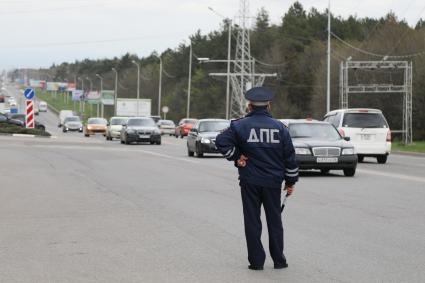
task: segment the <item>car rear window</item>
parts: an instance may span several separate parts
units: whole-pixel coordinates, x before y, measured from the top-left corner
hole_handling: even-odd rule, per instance
[[[360,128],[388,128],[388,125],[384,117],[381,113],[347,113],[344,115],[343,124],[342,122],[343,127]]]

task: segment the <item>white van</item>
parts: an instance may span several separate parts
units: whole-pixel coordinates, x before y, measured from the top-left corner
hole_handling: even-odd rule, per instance
[[[47,104],[45,101],[40,101],[38,106],[39,110],[39,112],[47,112],[48,109]]]
[[[334,125],[343,137],[349,137],[357,152],[359,162],[363,161],[364,157],[376,157],[378,162],[382,164],[387,162],[387,158],[391,151],[391,132],[388,124],[381,110],[373,109],[342,109],[332,111],[325,115],[324,120]]]
[[[64,123],[65,118],[72,116],[75,116],[73,111],[69,110],[61,110],[59,114],[59,118],[60,120],[58,126],[58,127],[62,127]]]

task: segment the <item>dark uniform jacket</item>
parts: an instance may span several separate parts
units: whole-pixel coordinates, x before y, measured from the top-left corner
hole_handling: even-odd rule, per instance
[[[230,127],[217,136],[216,145],[219,151],[230,161],[237,161],[243,153],[248,159],[246,167],[238,167],[239,173],[239,178],[241,182],[265,187],[281,187],[284,180],[289,184],[295,184],[298,180],[298,167],[291,138],[287,129],[281,122],[273,118],[266,109],[261,108],[253,111],[243,118],[231,122]]]

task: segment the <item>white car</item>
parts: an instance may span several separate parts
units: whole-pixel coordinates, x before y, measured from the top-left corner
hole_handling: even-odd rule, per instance
[[[120,138],[121,134],[121,130],[123,125],[127,123],[125,122],[129,119],[126,117],[112,117],[108,123],[108,125],[106,131],[106,136],[105,134],[106,140],[112,140],[115,138]]]
[[[171,120],[159,120],[157,124],[160,130],[162,135],[166,134],[171,136],[175,134],[175,127],[176,129],[175,123]]]
[[[391,151],[391,132],[388,124],[381,110],[373,109],[341,109],[332,111],[325,115],[324,120],[334,125],[343,137],[349,137],[357,152],[359,162],[363,161],[364,157],[376,157],[379,164],[386,163],[387,158]]]
[[[40,101],[38,106],[39,112],[47,112],[47,103],[43,101]]]
[[[64,123],[65,118],[73,116],[75,116],[73,111],[71,110],[61,110],[59,114],[59,120],[58,127],[62,127]]]

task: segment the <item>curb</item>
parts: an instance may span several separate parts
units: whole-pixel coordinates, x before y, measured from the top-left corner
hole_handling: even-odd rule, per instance
[[[410,156],[421,157],[425,158],[425,153],[416,152],[400,151],[392,151],[391,153],[393,154],[405,156]]]

